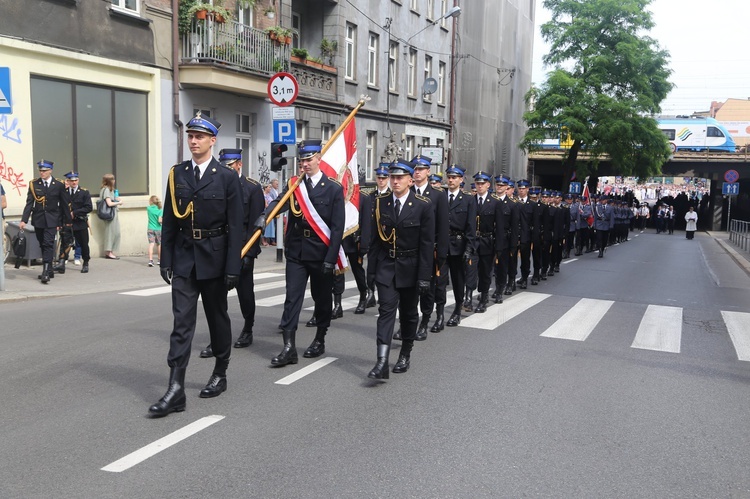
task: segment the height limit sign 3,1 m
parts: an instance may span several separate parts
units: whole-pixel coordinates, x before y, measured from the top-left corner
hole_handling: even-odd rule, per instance
[[[279,106],[290,106],[296,99],[299,92],[299,87],[297,81],[292,74],[285,72],[280,72],[272,76],[269,81],[267,90],[270,100],[275,104]]]

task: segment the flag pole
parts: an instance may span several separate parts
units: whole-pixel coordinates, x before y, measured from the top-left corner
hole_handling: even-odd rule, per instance
[[[369,98],[363,96],[344,121],[333,134],[323,147],[321,152],[321,156],[327,151],[330,146],[346,127],[354,118],[356,114],[365,104]],[[304,180],[304,175],[298,175],[296,182],[290,186],[290,187],[273,209],[266,217],[266,224],[275,218],[300,184]],[[261,235],[261,230],[257,229],[242,249],[241,254],[241,258],[243,258]]]

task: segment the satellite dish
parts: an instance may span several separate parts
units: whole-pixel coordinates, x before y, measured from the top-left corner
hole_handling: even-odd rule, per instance
[[[434,78],[427,78],[424,82],[422,90],[423,90],[423,94],[432,94],[436,92],[438,88],[438,81]]]

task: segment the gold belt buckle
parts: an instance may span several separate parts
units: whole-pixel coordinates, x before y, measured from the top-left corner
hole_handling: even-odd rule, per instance
[[[308,229],[303,229],[303,233],[304,237],[308,237],[307,238],[311,237],[311,231]]]

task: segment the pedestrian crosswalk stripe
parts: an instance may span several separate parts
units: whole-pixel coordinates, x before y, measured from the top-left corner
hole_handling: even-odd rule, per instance
[[[529,292],[525,292],[513,296],[507,299],[501,304],[496,304],[489,307],[485,313],[480,313],[474,314],[462,320],[459,326],[488,330],[492,330],[534,306],[540,303],[551,296],[549,294]]]
[[[559,319],[551,326],[540,335],[544,337],[582,341],[586,340],[587,338],[614,303],[614,301],[583,298],[571,308]]]
[[[124,295],[146,297],[154,296],[162,294],[167,294],[171,292],[171,286],[162,286],[158,287],[124,292],[118,294]],[[282,276],[284,274],[267,272],[265,273],[259,273],[254,275],[254,280],[257,281]],[[259,291],[267,289],[272,289],[278,287],[278,283],[269,283],[261,285],[256,285],[254,290]],[[232,290],[228,296],[236,296],[236,291]]]
[[[682,308],[665,306],[649,305],[642,319],[631,347],[636,348],[676,353],[680,353],[682,324]]]
[[[750,313],[735,312],[727,311],[722,311],[722,316],[737,354],[739,360],[744,361],[750,361],[750,331],[747,324],[750,324]]]

